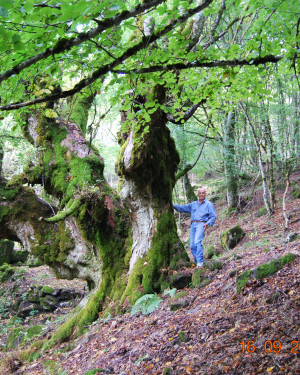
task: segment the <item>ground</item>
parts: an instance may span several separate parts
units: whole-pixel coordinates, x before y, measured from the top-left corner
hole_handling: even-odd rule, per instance
[[[31,362],[20,363],[14,374],[27,375],[54,374],[58,375],[85,374],[88,370],[101,369],[101,373],[124,375],[163,374],[181,375],[188,374],[300,374],[300,306],[299,291],[300,251],[299,240],[286,242],[287,235],[292,232],[300,233],[299,206],[300,200],[288,195],[287,206],[290,222],[290,228],[284,231],[279,198],[277,214],[270,217],[258,213],[263,204],[261,189],[257,189],[241,214],[226,215],[226,207],[222,199],[215,203],[218,215],[218,219],[214,227],[209,229],[206,235],[205,247],[219,246],[220,233],[238,223],[246,233],[240,244],[231,251],[223,252],[218,259],[224,264],[222,270],[211,272],[212,282],[201,289],[185,288],[184,295],[179,299],[185,301],[187,306],[176,311],[171,311],[169,305],[171,297],[167,295],[160,296],[163,300],[158,309],[148,315],[137,314],[133,316],[129,313],[113,317],[108,315],[102,316],[88,328],[86,334],[72,341],[58,345],[49,351],[42,353]],[[239,295],[236,291],[236,276],[243,271],[254,268],[261,264],[289,253],[298,255],[294,261],[285,266],[275,274],[261,280],[251,279]],[[26,280],[27,284],[41,273],[47,275],[45,266],[28,270]],[[44,284],[56,287],[63,281],[44,276]],[[182,235],[183,241],[188,240],[187,220],[183,218]],[[69,286],[83,291],[84,285],[77,281],[71,281]],[[62,312],[57,312],[56,316],[52,314],[53,321],[62,318]],[[293,180],[299,183],[300,173],[294,173]],[[180,271],[187,273],[196,272],[194,267]],[[2,357],[10,358],[7,352],[1,352]],[[278,198],[282,197],[282,189],[278,194]],[[13,373],[2,370],[3,374]]]

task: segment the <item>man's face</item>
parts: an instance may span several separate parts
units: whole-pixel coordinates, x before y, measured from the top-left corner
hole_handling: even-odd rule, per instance
[[[206,196],[206,191],[204,190],[199,190],[198,192],[198,196],[200,201],[204,200]]]

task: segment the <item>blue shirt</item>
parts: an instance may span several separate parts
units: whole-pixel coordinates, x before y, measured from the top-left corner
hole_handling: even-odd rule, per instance
[[[213,203],[207,200],[207,199],[203,199],[205,200],[200,204],[199,205],[199,201],[194,201],[188,204],[184,205],[173,205],[174,209],[180,212],[186,213],[190,213],[191,215],[191,221],[195,221],[194,220],[206,222],[207,225],[212,226],[215,222],[217,217]]]

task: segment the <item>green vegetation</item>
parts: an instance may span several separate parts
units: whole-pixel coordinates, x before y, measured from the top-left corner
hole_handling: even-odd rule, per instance
[[[14,275],[15,271],[15,267],[11,267],[11,266],[7,264],[2,264],[4,265],[0,266],[0,282],[5,282],[7,281]]]
[[[251,278],[262,279],[271,275],[277,272],[287,264],[293,261],[297,257],[293,254],[287,254],[282,257],[260,265],[254,270],[249,270],[245,271],[238,275],[236,281],[236,285],[237,293],[240,293],[244,287]]]
[[[156,294],[145,294],[137,300],[132,308],[131,312],[131,316],[141,311],[142,314],[147,315],[157,309],[162,301],[161,297],[160,299]]]

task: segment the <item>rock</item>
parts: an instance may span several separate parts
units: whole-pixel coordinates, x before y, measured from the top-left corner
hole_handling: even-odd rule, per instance
[[[33,314],[37,311],[41,311],[41,308],[39,304],[34,303],[27,301],[22,301],[19,306],[19,310],[18,311],[17,316],[24,318],[29,316]]]
[[[182,308],[183,308],[187,307],[189,303],[188,302],[187,300],[182,300],[184,301],[171,301],[169,302],[169,306],[171,311],[176,311]]]
[[[41,297],[40,300],[40,306],[41,306],[43,310],[48,311],[54,311],[58,307],[56,299],[53,296],[49,295],[44,296],[46,297]]]
[[[210,278],[207,273],[208,272],[206,269],[202,268],[196,268],[194,272],[192,278],[192,286],[195,288],[201,288],[207,285],[211,282],[211,278]]]
[[[221,234],[221,246],[226,250],[230,250],[234,248],[242,239],[246,234],[240,226],[237,225],[233,227],[229,229],[228,229]]]
[[[236,283],[237,293],[240,293],[247,284],[250,279],[256,279],[260,280],[273,274],[274,274],[286,265],[295,259],[296,255],[291,253],[284,255],[285,256],[269,261],[271,262],[264,263],[260,265],[254,270],[250,269],[245,271],[238,275],[236,279]]]
[[[210,260],[209,262],[204,262],[204,263],[203,267],[211,271],[218,270],[222,269],[222,262],[214,260]]]
[[[211,246],[206,250],[205,254],[205,258],[207,259],[211,259],[213,256],[217,256],[220,255],[220,250],[213,246]]]
[[[179,273],[175,274],[174,273],[171,277],[170,275],[170,288],[182,289],[186,287],[191,283],[192,279],[192,275],[190,274],[184,274]]]

